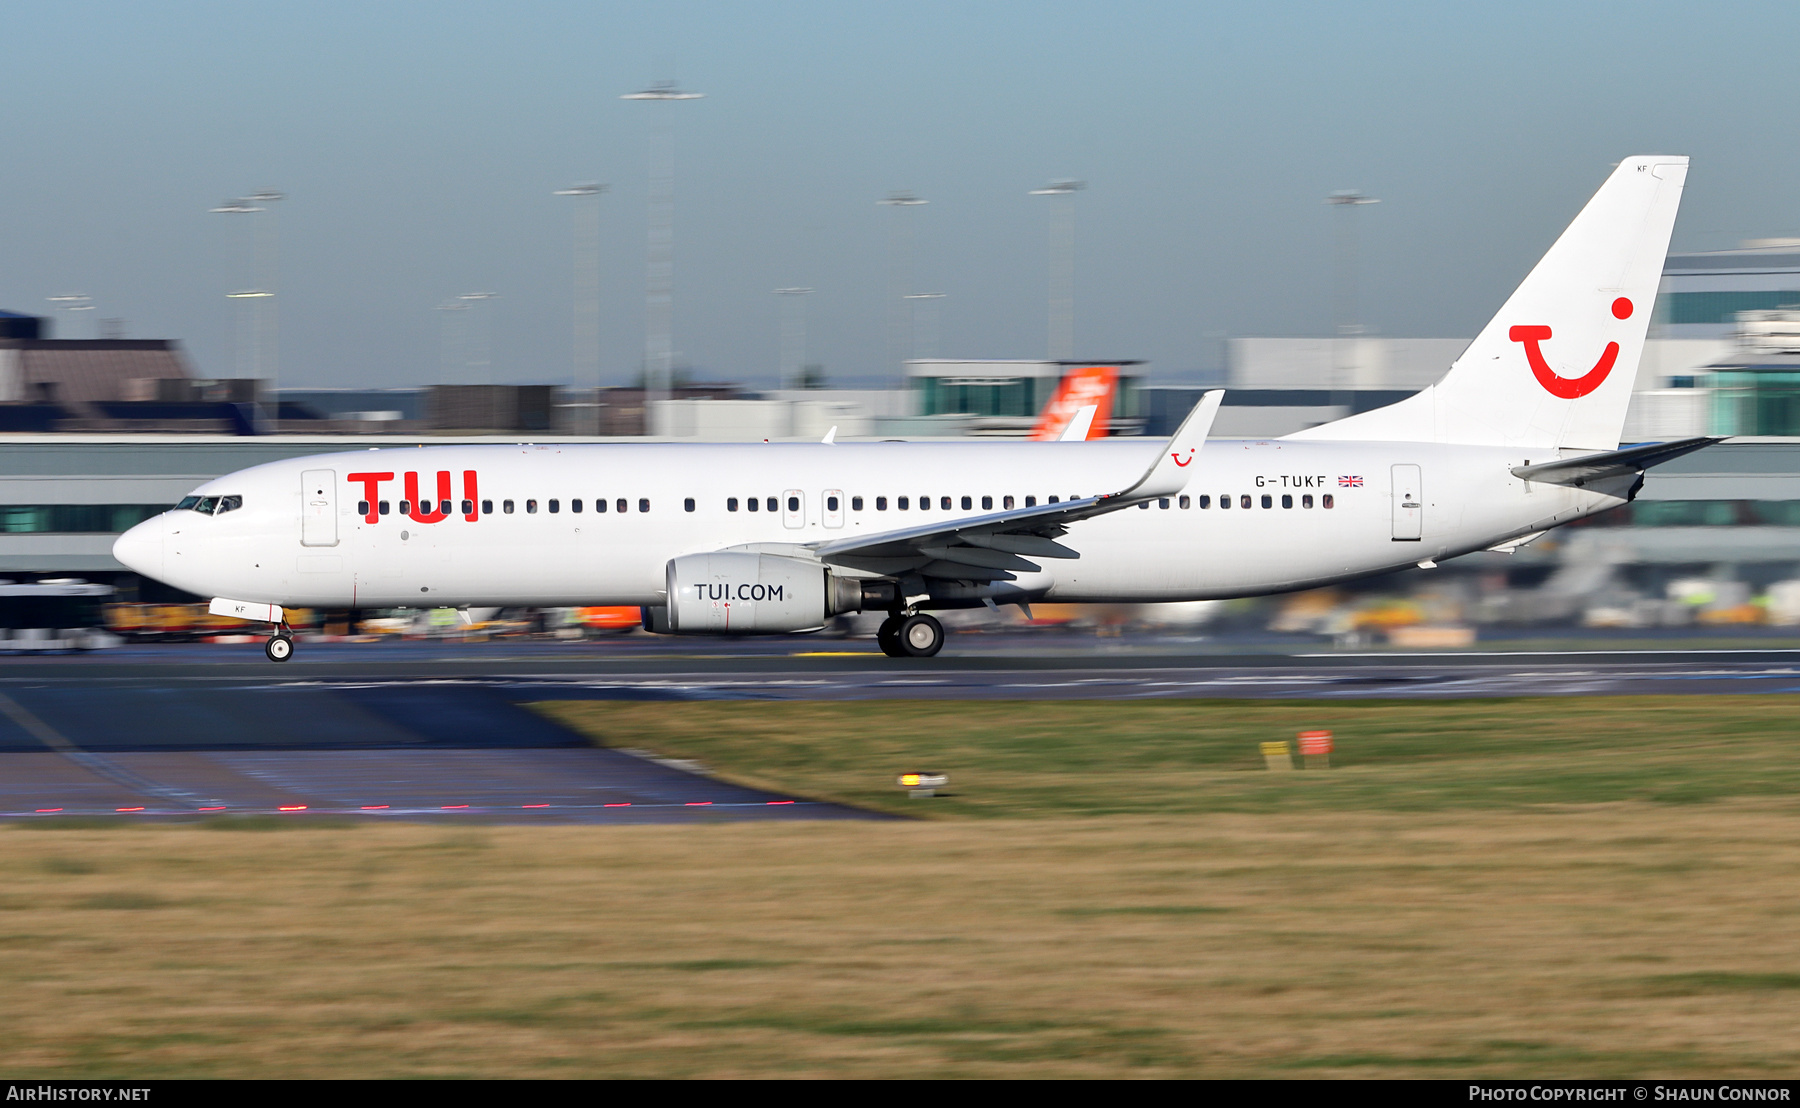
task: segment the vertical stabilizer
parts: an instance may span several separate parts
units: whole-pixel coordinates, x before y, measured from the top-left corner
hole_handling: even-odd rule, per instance
[[[1299,432],[1291,438],[1335,440],[1383,440],[1612,450],[1618,446],[1688,166],[1686,156],[1639,156],[1624,160],[1444,377],[1434,385],[1400,403]]]

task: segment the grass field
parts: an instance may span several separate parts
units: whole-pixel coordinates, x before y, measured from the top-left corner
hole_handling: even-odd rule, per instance
[[[222,823],[175,827],[26,825],[0,835],[0,1070],[10,1076],[1600,1076],[1792,1076],[1800,1066],[1800,803],[1794,798],[1794,698],[1750,697],[1310,705],[1225,703],[583,704],[546,707],[617,744],[700,760],[733,777],[935,817],[897,822],[562,828]],[[1315,726],[1337,731],[1342,768],[1277,775],[1262,770],[1254,743]],[[890,779],[913,764],[950,771],[956,797],[908,802]]]

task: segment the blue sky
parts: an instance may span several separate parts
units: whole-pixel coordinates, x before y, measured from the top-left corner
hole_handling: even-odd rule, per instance
[[[571,211],[551,190],[585,179],[611,183],[603,203],[603,367],[610,384],[633,378],[642,363],[648,115],[667,106],[677,118],[676,349],[700,377],[771,381],[780,354],[776,287],[809,285],[809,357],[834,378],[874,378],[886,372],[887,192],[910,188],[932,202],[915,212],[915,291],[942,292],[939,353],[952,357],[1039,357],[1045,352],[1046,208],[1025,193],[1055,177],[1078,177],[1077,347],[1082,356],[1146,358],[1156,378],[1179,381],[1216,362],[1222,334],[1322,334],[1331,330],[1332,190],[1356,187],[1382,199],[1361,217],[1363,319],[1379,333],[1472,335],[1618,160],[1629,153],[1686,153],[1696,158],[1675,246],[1712,249],[1745,237],[1800,233],[1791,43],[1800,37],[1800,9],[1790,4],[1539,4],[847,3],[235,3],[7,5],[9,59],[0,69],[0,308],[43,311],[50,295],[79,290],[136,336],[181,339],[203,376],[235,373],[233,306],[223,294],[251,283],[247,220],[206,211],[221,199],[272,186],[289,194],[280,209],[281,362],[284,386],[420,385],[440,378],[441,302],[461,292],[493,291],[492,347],[497,380],[567,381],[571,362]],[[619,94],[671,77],[708,98],[671,106],[620,101]]]

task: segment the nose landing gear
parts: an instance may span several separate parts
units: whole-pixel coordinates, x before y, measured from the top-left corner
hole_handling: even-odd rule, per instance
[[[877,633],[877,641],[885,655],[898,658],[910,657],[925,658],[935,656],[942,648],[946,634],[940,622],[930,615],[918,613],[909,616],[893,615],[883,622]]]
[[[271,662],[286,662],[292,657],[294,646],[291,632],[284,626],[276,631],[265,643],[265,654]]]

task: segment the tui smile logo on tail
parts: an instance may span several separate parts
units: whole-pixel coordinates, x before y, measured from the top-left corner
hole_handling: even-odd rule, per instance
[[[1580,377],[1566,378],[1559,375],[1550,367],[1541,350],[1540,343],[1552,337],[1552,329],[1545,325],[1522,325],[1511,327],[1507,335],[1511,341],[1523,344],[1529,365],[1538,383],[1555,397],[1573,400],[1592,393],[1605,381],[1613,368],[1620,350],[1618,342],[1608,342],[1594,367]],[[1611,310],[1616,319],[1625,320],[1631,316],[1634,306],[1629,299],[1621,297],[1614,300]]]

